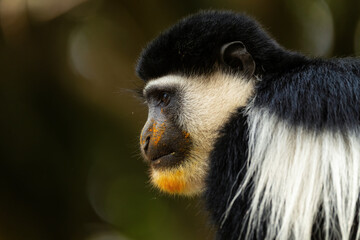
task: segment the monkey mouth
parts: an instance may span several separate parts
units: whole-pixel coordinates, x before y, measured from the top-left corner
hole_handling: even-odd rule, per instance
[[[176,152],[170,152],[172,153],[165,154],[151,159],[150,165],[154,168],[169,168],[177,166],[181,161],[182,160],[178,155],[177,157]]]

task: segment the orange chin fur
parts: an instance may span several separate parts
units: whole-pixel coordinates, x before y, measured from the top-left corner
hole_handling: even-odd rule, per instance
[[[154,185],[162,191],[168,193],[172,194],[189,195],[194,195],[196,191],[196,189],[194,189],[193,183],[188,179],[183,169],[179,168],[181,169],[163,170],[152,170],[151,178]]]

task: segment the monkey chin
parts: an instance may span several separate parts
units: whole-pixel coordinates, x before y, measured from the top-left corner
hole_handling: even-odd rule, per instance
[[[163,192],[174,195],[194,196],[198,195],[203,192],[204,187],[204,177],[200,175],[195,176],[191,174],[193,172],[193,168],[192,171],[185,166],[179,166],[174,168],[168,169],[151,169],[151,180],[152,184]]]

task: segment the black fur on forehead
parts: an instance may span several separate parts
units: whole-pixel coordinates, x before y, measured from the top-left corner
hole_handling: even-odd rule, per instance
[[[256,63],[256,74],[275,69],[281,66],[288,65],[295,61],[291,59],[293,54],[284,50],[262,30],[256,21],[245,15],[227,11],[203,11],[185,18],[163,33],[149,44],[143,51],[138,62],[136,71],[139,77],[146,81],[147,80],[156,78],[170,74],[193,75],[199,75],[211,73],[218,68],[226,70],[228,67],[220,63],[220,50],[222,45],[234,41],[242,41],[253,58]]]

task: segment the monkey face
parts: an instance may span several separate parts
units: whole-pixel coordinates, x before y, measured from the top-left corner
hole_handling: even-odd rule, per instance
[[[214,64],[213,69],[206,74],[168,74],[159,78],[147,79],[147,83],[143,91],[143,95],[149,107],[148,119],[142,131],[140,138],[141,151],[145,159],[150,165],[152,183],[161,190],[173,194],[194,195],[202,192],[204,188],[205,177],[208,171],[210,153],[217,137],[219,137],[221,128],[226,122],[230,116],[237,108],[245,106],[253,93],[255,80],[253,75],[255,71],[255,63],[242,42],[234,41],[223,45],[218,51],[218,61]],[[147,65],[145,56],[139,63],[139,69],[144,70]]]
[[[249,98],[253,94],[254,81],[244,79],[218,72],[209,76],[186,77],[171,75],[149,81],[143,91],[149,109],[147,121],[144,126],[140,138],[141,151],[145,159],[150,164],[152,183],[161,190],[169,193],[191,195],[201,193],[204,188],[204,181],[208,168],[209,156],[220,129],[235,110],[239,107],[245,106]]]

